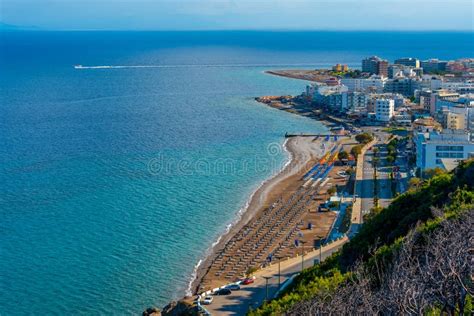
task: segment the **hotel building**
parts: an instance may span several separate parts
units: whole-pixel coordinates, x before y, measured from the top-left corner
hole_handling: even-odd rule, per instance
[[[471,134],[465,131],[458,131],[446,130],[442,132],[433,131],[426,133],[417,133],[415,139],[414,137],[416,154],[416,166],[421,170],[432,169],[437,167],[449,170],[453,169],[459,162],[459,161],[474,157],[474,143],[472,140]]]

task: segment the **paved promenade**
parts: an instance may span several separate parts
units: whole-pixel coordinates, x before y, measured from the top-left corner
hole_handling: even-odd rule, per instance
[[[258,271],[255,275],[255,283],[248,285],[242,285],[241,291],[233,291],[231,295],[223,296],[214,296],[214,300],[212,304],[204,307],[213,315],[245,315],[250,307],[255,308],[261,305],[266,297],[266,281],[264,277],[272,277],[268,281],[268,298],[273,298],[278,290],[278,262]],[[281,276],[281,283],[296,275],[301,271],[302,265],[302,258],[300,256],[280,262]],[[348,240],[347,236],[332,243],[322,247],[321,252],[321,256],[323,260],[341,248]],[[308,268],[313,265],[315,260],[319,260],[320,251],[317,249],[308,253],[304,257],[304,268]]]
[[[363,222],[362,210],[366,208],[366,200],[365,198],[366,192],[370,191],[370,185],[373,185],[372,179],[373,177],[373,173],[367,173],[368,167],[371,167],[368,162],[366,158],[366,151],[377,143],[377,139],[375,139],[367,144],[362,148],[361,153],[357,161],[355,182],[354,189],[354,201],[352,209],[351,225],[350,230],[348,234],[350,238],[355,235],[358,231]],[[372,191],[373,194],[373,188]]]

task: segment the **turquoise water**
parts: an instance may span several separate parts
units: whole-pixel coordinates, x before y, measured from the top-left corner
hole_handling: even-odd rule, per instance
[[[0,140],[0,220],[1,240],[0,273],[1,280],[0,315],[77,313],[82,314],[137,314],[150,305],[161,306],[185,293],[195,265],[238,214],[252,192],[288,159],[284,152],[268,151],[269,143],[282,144],[284,132],[315,132],[324,130],[320,123],[258,104],[252,98],[261,95],[297,94],[304,90],[305,82],[266,75],[262,72],[269,68],[284,68],[294,64],[320,66],[342,61],[356,66],[360,58],[377,53],[387,58],[404,56],[417,52],[424,57],[433,57],[425,45],[412,45],[417,34],[395,34],[384,43],[380,34],[362,33],[356,36],[353,48],[340,44],[347,34],[308,34],[274,34],[220,33],[216,34],[96,33],[2,33],[0,56]],[[471,34],[445,34],[441,42],[458,39],[458,51],[439,48],[436,52],[439,58],[464,57],[472,50]],[[87,66],[114,65],[159,65],[159,68],[73,69],[75,63]],[[295,42],[284,40],[293,36],[302,38],[315,37],[307,46],[295,48]],[[441,47],[439,35],[428,38],[434,48]],[[375,43],[372,51],[360,39]]]

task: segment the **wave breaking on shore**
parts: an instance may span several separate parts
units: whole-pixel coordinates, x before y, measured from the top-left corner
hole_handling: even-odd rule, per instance
[[[255,188],[247,199],[244,205],[238,211],[233,221],[227,225],[225,231],[221,233],[218,237],[205,252],[203,259],[200,259],[196,265],[195,265],[186,290],[185,296],[193,296],[193,290],[198,284],[205,273],[199,274],[201,268],[203,264],[209,264],[212,262],[212,258],[215,254],[215,249],[223,240],[223,238],[228,238],[232,236],[232,229],[236,227],[243,220],[244,215],[249,215],[246,222],[250,221],[252,218],[262,206],[261,204],[252,215],[247,213],[252,201],[258,192],[267,184],[283,173],[295,159],[295,155],[292,151],[288,149],[288,143],[289,139],[285,139],[282,145],[283,151],[288,156],[282,167],[272,172],[270,176],[264,180]]]

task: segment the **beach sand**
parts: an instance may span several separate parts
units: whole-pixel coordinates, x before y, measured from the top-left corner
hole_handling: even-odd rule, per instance
[[[221,237],[220,241],[214,246],[209,255],[205,258],[196,271],[196,276],[191,285],[190,289],[192,293],[197,293],[200,285],[206,289],[221,285],[223,280],[217,280],[210,276],[206,276],[218,252],[223,249],[228,241],[253,219],[257,218],[259,214],[280,198],[286,199],[302,185],[301,178],[314,164],[324,153],[326,149],[330,149],[330,142],[326,142],[326,148],[322,148],[322,137],[315,141],[314,137],[295,137],[288,138],[285,144],[285,149],[289,152],[291,159],[289,163],[277,174],[263,183],[254,193],[251,198],[247,208],[243,213],[240,218],[231,228],[228,233]]]

